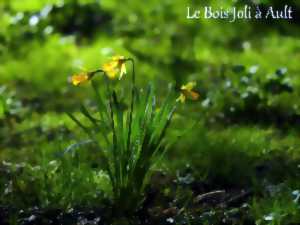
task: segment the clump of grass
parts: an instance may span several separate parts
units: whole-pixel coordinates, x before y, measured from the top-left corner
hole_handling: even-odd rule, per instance
[[[83,104],[81,107],[81,113],[90,122],[91,126],[88,126],[70,114],[70,116],[87,134],[98,150],[101,154],[101,158],[105,170],[108,174],[112,185],[114,203],[122,213],[131,213],[139,207],[144,199],[144,192],[149,180],[151,173],[151,169],[158,159],[162,157],[167,149],[168,144],[165,138],[167,130],[171,122],[174,111],[178,101],[184,102],[187,97],[194,100],[199,96],[192,90],[194,83],[182,86],[182,92],[177,101],[171,87],[170,86],[167,96],[161,105],[158,106],[153,85],[149,85],[146,90],[138,90],[135,84],[134,60],[121,57],[114,57],[112,61],[104,65],[103,69],[74,75],[72,80],[74,85],[78,85],[92,78],[96,73],[101,72],[105,75],[106,97],[103,97],[96,82],[92,81],[92,85],[96,98],[98,115],[96,118]],[[120,73],[120,79],[126,72],[125,62],[132,62],[131,98],[128,109],[124,109],[123,105],[118,97],[118,93],[113,88],[108,78],[115,79],[119,71]]]

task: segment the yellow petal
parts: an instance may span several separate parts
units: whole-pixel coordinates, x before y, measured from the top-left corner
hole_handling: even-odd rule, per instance
[[[175,100],[178,102],[184,103],[186,99],[186,96],[185,95],[181,93],[180,96]]]
[[[124,76],[123,75],[127,73],[126,68],[126,67],[125,63],[122,63],[120,71],[120,75],[119,79],[120,79]]]
[[[113,61],[111,62],[105,63],[102,67],[102,68],[105,73],[110,79],[114,79],[116,78],[117,70],[117,62]]]
[[[104,72],[110,71],[110,70],[114,69],[115,65],[113,63],[109,62],[104,64],[103,64],[102,68]]]
[[[115,79],[118,73],[119,73],[119,79],[121,79],[126,72],[125,57],[123,56],[114,56],[110,62],[105,63],[102,67],[103,70],[107,76],[111,79]]]
[[[196,86],[196,82],[189,82],[185,85],[182,85],[181,88],[181,90],[185,90],[190,91]]]
[[[82,74],[74,75],[72,77],[72,84],[76,86],[80,85],[82,83],[87,81],[88,79],[89,81],[89,77],[87,73],[80,73]]]
[[[106,75],[111,79],[115,79],[117,75],[117,70],[113,69],[111,70],[106,71]]]
[[[125,60],[125,57],[120,55],[115,55],[117,56],[113,56],[112,59],[114,61],[119,61],[122,60],[120,61]]]

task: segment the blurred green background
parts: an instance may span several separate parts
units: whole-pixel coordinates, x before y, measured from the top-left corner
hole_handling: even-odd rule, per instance
[[[22,206],[37,204],[45,206],[57,205],[67,207],[73,204],[84,203],[88,204],[95,198],[95,187],[108,196],[110,191],[106,176],[101,173],[101,166],[91,149],[80,150],[80,165],[66,159],[60,161],[60,153],[70,145],[85,138],[64,112],[78,113],[78,103],[83,102],[90,105],[92,95],[89,85],[74,88],[69,82],[69,76],[84,69],[91,70],[99,68],[112,54],[120,54],[135,58],[137,69],[137,83],[142,87],[151,82],[156,83],[158,95],[163,95],[169,82],[177,87],[189,81],[197,81],[197,89],[201,97],[198,102],[188,102],[180,107],[169,135],[171,140],[182,127],[191,127],[195,120],[200,122],[172,148],[158,168],[173,174],[186,168],[187,164],[191,167],[195,178],[207,182],[213,188],[255,187],[261,189],[252,204],[254,218],[258,222],[271,212],[278,213],[277,221],[299,221],[299,207],[294,209],[292,192],[299,188],[300,129],[300,24],[299,19],[300,3],[296,1],[262,0],[221,1],[156,0],[143,1],[135,0],[0,0],[0,124],[1,202],[5,204],[17,203]],[[264,11],[270,6],[280,9],[287,4],[294,9],[294,20],[240,20],[233,23],[221,20],[186,20],[186,7],[200,8],[207,5],[217,8],[234,6],[241,7],[246,4],[254,7],[257,3]],[[271,185],[285,184],[281,194],[272,198],[263,190]],[[61,165],[66,171],[57,170]],[[124,83],[131,82],[126,76]],[[62,190],[70,190],[65,193],[61,194]]]

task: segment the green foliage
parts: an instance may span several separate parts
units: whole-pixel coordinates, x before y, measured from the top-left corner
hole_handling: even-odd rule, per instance
[[[166,149],[166,144],[164,141],[166,131],[170,124],[175,107],[175,102],[173,94],[170,89],[168,96],[162,104],[161,108],[158,108],[153,88],[151,84],[146,90],[137,90],[134,80],[135,74],[133,66],[133,75],[130,106],[128,110],[124,110],[115,90],[112,90],[108,81],[106,79],[108,101],[103,99],[98,90],[99,89],[95,82],[92,83],[96,96],[98,115],[98,119],[94,118],[85,106],[81,105],[81,113],[92,123],[90,128],[70,114],[70,116],[89,136],[92,141],[96,143],[97,149],[101,153],[102,157],[103,167],[108,174],[112,185],[114,198],[114,203],[121,212],[132,212],[142,203],[145,188],[148,183],[151,170],[157,159],[161,158]],[[101,140],[98,135],[102,136]]]
[[[259,225],[267,224],[270,225],[289,224],[298,223],[299,219],[299,209],[297,197],[298,192],[297,190],[293,191],[283,185],[276,186],[269,186],[271,196],[267,196],[263,199],[257,200],[259,199],[254,199],[252,203],[251,210],[256,220],[256,224]],[[283,188],[285,190],[279,190]]]
[[[82,205],[90,206],[98,204],[102,200],[108,197],[111,192],[109,180],[107,174],[102,171],[92,171],[90,165],[79,161],[79,154],[77,153],[70,156],[65,156],[49,161],[50,157],[42,156],[39,159],[37,165],[31,165],[27,163],[17,163],[3,162],[3,165],[8,174],[9,182],[4,187],[4,195],[1,196],[1,202],[8,204],[12,201],[21,207],[24,207],[36,204],[44,208],[54,208],[66,210],[70,209],[70,208]]]
[[[149,181],[155,186],[155,182],[149,179],[153,165],[168,172],[169,177],[184,169],[187,163],[191,165],[191,173],[197,181],[207,183],[211,189],[250,188],[257,192],[253,195],[251,217],[261,224],[275,224],[300,223],[297,214],[298,206],[291,199],[291,194],[298,184],[292,184],[289,191],[281,190],[270,199],[261,184],[266,180],[273,185],[299,180],[299,100],[300,96],[299,61],[299,24],[298,20],[252,21],[243,20],[232,23],[216,20],[203,20],[191,21],[186,19],[186,5],[197,9],[209,4],[215,8],[258,4],[265,9],[270,5],[280,9],[284,4],[292,5],[296,15],[299,11],[300,3],[295,1],[264,0],[222,1],[210,0],[198,2],[187,0],[160,1],[152,0],[145,2],[137,0],[0,0],[0,163],[0,212],[2,205],[12,205],[22,209],[34,206],[69,208],[78,205],[100,204],[101,200],[111,197],[120,202],[125,201],[121,196],[132,195],[131,200],[120,204],[127,209],[139,203],[149,195],[144,192]],[[131,135],[128,139],[129,127],[130,98],[126,93],[132,91],[115,83],[110,84],[111,93],[107,94],[105,85],[94,84],[101,99],[96,101],[89,100],[92,89],[82,86],[81,92],[67,84],[69,76],[79,69],[93,70],[98,68],[107,56],[115,53],[133,56],[139,64],[137,81],[142,84],[155,83],[155,91],[152,86],[143,90],[135,89],[135,93]],[[187,104],[183,107],[179,107],[167,134],[175,138],[181,134],[182,127],[192,127],[181,142],[172,147],[165,160],[158,161],[150,156],[158,144],[158,138],[172,104],[165,106],[163,97],[166,93],[166,83],[176,82],[176,89],[187,80],[196,80],[201,98],[201,104]],[[94,137],[82,141],[83,134],[63,112],[70,111]],[[190,196],[198,191],[190,184],[183,199],[191,202]],[[223,211],[220,215],[207,217],[207,225],[221,220]],[[152,134],[154,139],[145,146],[141,146],[141,141],[148,140]],[[179,207],[186,205],[178,193]],[[275,220],[267,221],[263,217],[272,215]],[[157,119],[162,111],[166,111],[162,120]],[[154,111],[151,102],[154,98],[157,105]],[[78,144],[73,144],[75,134],[79,138]],[[158,157],[166,145],[162,142]],[[114,133],[110,121],[114,121],[115,129]],[[70,152],[60,156],[65,148]],[[105,168],[105,157],[110,165]],[[79,108],[78,101],[86,105]],[[107,135],[107,143],[101,132]],[[127,147],[128,140],[134,146]],[[199,122],[197,126],[193,126],[195,120]],[[171,202],[164,202],[167,208]],[[126,158],[128,152],[133,153]],[[106,173],[110,170],[112,175]]]

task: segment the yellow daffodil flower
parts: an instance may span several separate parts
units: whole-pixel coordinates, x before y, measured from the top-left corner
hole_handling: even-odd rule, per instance
[[[94,76],[96,72],[81,72],[81,73],[73,75],[71,79],[73,85],[77,86],[88,81],[89,80]]]
[[[193,91],[194,87],[196,86],[196,82],[189,82],[185,85],[182,85],[180,89],[181,93],[179,97],[175,100],[183,103],[185,102],[187,98],[193,100],[198,100],[200,96],[196,91]]]
[[[82,83],[87,82],[85,81],[89,80],[89,78],[88,73],[84,72],[81,72],[81,73],[73,75],[71,79],[72,80],[72,84],[76,86],[77,86]]]
[[[106,63],[102,66],[102,69],[105,73],[110,79],[115,79],[119,73],[119,79],[121,79],[126,72],[126,66],[125,64],[126,60],[124,56],[115,56],[111,58],[113,59],[112,60]]]

